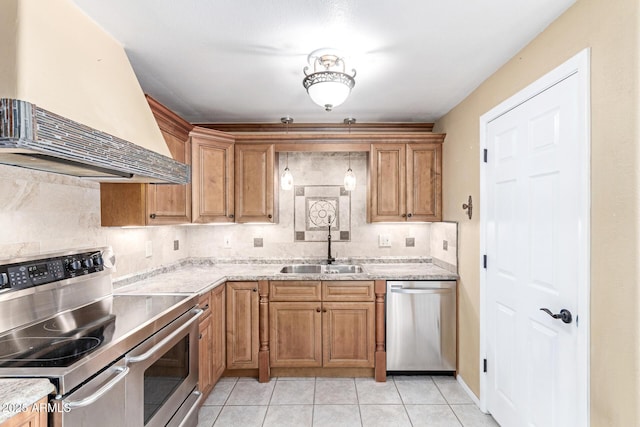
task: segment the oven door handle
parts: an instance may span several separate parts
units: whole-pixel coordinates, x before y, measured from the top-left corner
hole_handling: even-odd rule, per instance
[[[71,409],[84,407],[89,405],[93,403],[104,395],[110,390],[118,383],[127,375],[129,371],[129,367],[123,366],[125,367],[116,367],[114,370],[119,373],[93,394],[85,398],[75,401],[64,401],[67,408]]]
[[[168,336],[155,345],[150,349],[142,354],[137,356],[126,356],[125,359],[127,364],[132,364],[142,362],[150,358],[161,348],[170,342],[188,328],[202,315],[203,311],[202,309],[196,308],[191,312],[195,314],[191,319]]]

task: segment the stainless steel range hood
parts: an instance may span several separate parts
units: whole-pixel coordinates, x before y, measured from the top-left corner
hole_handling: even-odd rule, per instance
[[[104,132],[94,129],[40,108],[26,101],[4,98],[0,98],[0,164],[4,164],[69,175],[105,182],[137,182],[187,184],[190,180],[190,167],[177,161]]]

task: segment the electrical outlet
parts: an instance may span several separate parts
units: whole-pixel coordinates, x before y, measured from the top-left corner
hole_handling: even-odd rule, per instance
[[[391,247],[390,236],[391,235],[385,234],[380,234],[379,237],[379,247]]]
[[[224,248],[228,248],[227,249],[231,248],[231,237],[227,235],[228,236],[224,236]]]
[[[176,251],[179,250],[179,240],[174,240],[173,248],[175,252]]]
[[[254,247],[263,247],[263,238],[254,238]]]
[[[415,247],[415,238],[413,237],[407,237],[405,240],[405,246],[408,247]]]
[[[448,242],[447,240],[443,240],[443,250],[447,251],[448,249]]]
[[[145,257],[150,258],[148,257],[152,257],[153,253],[153,248],[152,241],[146,241],[145,246]]]

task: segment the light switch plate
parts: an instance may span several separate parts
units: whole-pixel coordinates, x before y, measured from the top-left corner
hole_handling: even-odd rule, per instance
[[[391,235],[385,234],[380,234],[379,237],[379,247],[391,247],[390,236]]]
[[[153,248],[152,241],[146,241],[145,244],[145,257],[148,257],[146,258],[152,257],[153,253]]]
[[[447,251],[448,249],[448,242],[447,240],[443,240],[443,250]]]
[[[179,240],[174,240],[174,243],[173,247],[174,251],[180,250],[179,249]]]

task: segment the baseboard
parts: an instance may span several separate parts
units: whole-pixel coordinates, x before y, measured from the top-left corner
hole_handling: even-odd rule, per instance
[[[456,378],[458,382],[473,401],[479,409],[480,408],[481,408],[480,400],[468,386],[464,381],[461,375],[458,374]]]

